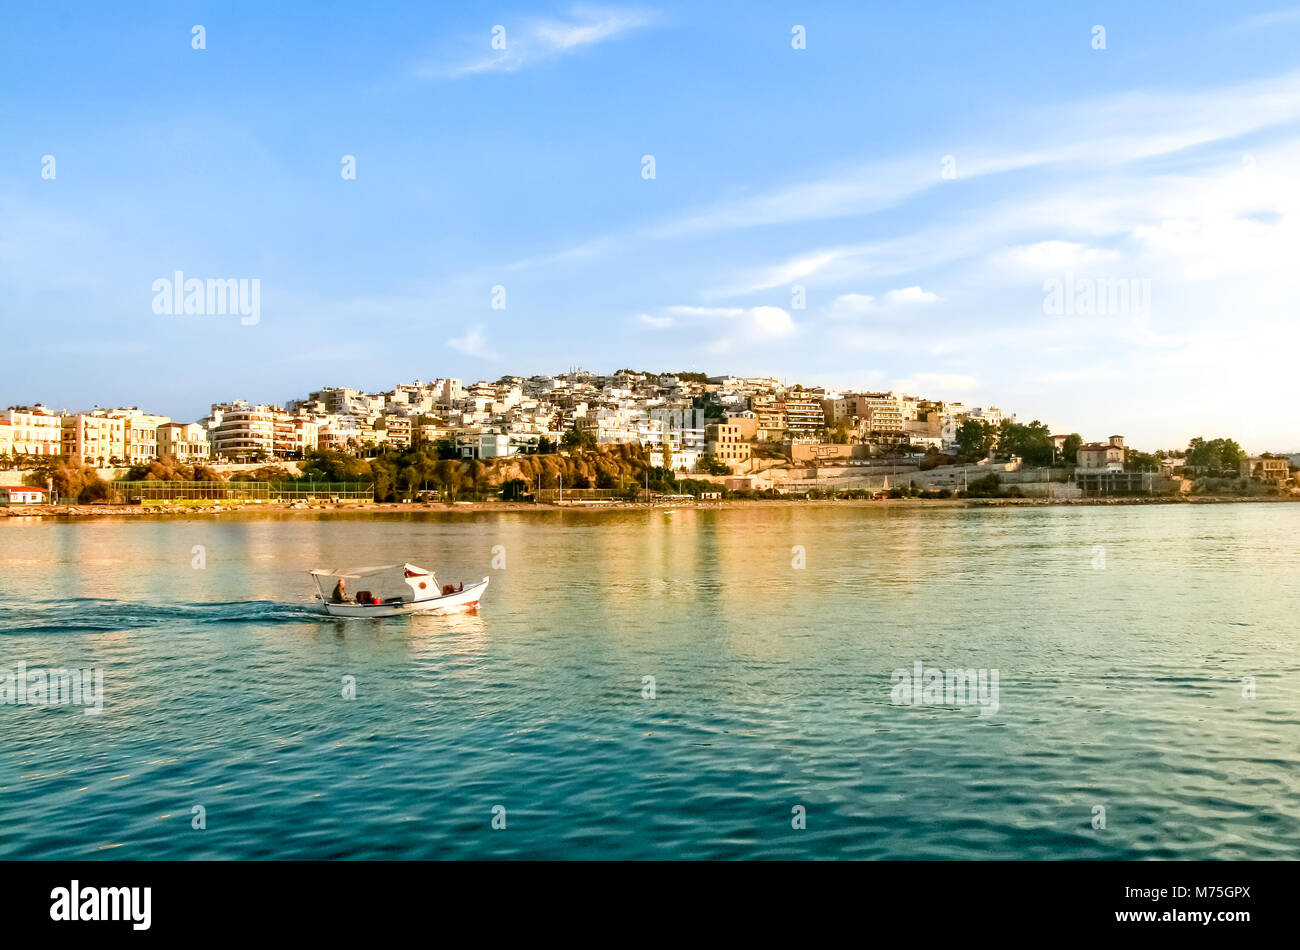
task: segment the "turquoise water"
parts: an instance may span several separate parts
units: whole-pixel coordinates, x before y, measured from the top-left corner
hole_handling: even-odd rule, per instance
[[[1300,586],[1300,505],[1234,505],[972,510],[797,506],[704,511],[501,513],[376,517],[290,515],[69,523],[0,520],[0,669],[78,667],[103,670],[103,713],[87,716],[79,706],[0,705],[0,858],[1294,858],[1300,851],[1300,654],[1295,618]],[[314,615],[306,569],[397,561],[436,567],[443,582],[493,578],[476,615],[342,621]],[[931,667],[997,671],[998,704],[895,705],[892,670]],[[343,677],[356,677],[356,699],[343,699]],[[203,807],[206,828],[192,828],[195,805]]]

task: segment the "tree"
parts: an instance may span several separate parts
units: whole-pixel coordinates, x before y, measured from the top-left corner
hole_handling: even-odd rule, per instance
[[[1049,428],[1037,419],[1027,425],[1004,420],[999,428],[998,437],[998,449],[1002,454],[1018,456],[1031,466],[1050,466],[1054,456],[1054,442]]]
[[[65,456],[42,456],[27,478],[27,484],[43,487],[50,482],[59,498],[85,503],[106,499],[110,492],[110,486],[100,478],[96,470],[90,466],[75,464]]]
[[[311,452],[300,468],[304,475],[314,480],[330,482],[369,481],[372,475],[370,462],[335,450],[324,449]]]
[[[994,497],[999,493],[1000,483],[1000,477],[995,473],[991,473],[982,477],[970,481],[966,493],[970,497]]]
[[[565,432],[561,440],[561,446],[568,449],[582,451],[595,449],[597,444],[595,434],[589,430],[575,428]]]
[[[1160,468],[1160,462],[1155,454],[1142,452],[1130,449],[1125,455],[1124,469],[1128,472],[1157,472]]]
[[[284,466],[266,465],[253,470],[235,473],[231,476],[230,481],[251,482],[265,482],[288,481],[294,480],[292,475]]]
[[[1077,433],[1071,433],[1064,441],[1061,451],[1061,456],[1064,461],[1069,464],[1076,464],[1077,460],[1077,451],[1084,443],[1082,437]]]
[[[1214,471],[1238,473],[1241,462],[1246,458],[1246,454],[1234,440],[1223,438],[1218,438],[1208,441],[1199,436],[1189,442],[1186,457],[1187,465]]]
[[[992,448],[995,442],[996,433],[992,426],[978,420],[966,419],[957,430],[955,440],[962,455],[967,457],[982,458],[986,456]]]
[[[517,501],[523,498],[529,492],[529,486],[527,482],[518,478],[505,481],[500,490],[501,497],[503,501]]]
[[[698,472],[703,474],[722,475],[729,475],[731,470],[728,464],[714,456],[704,456],[699,459],[696,467]]]

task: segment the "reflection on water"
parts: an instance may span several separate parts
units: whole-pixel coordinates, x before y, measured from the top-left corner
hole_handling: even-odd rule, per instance
[[[940,857],[1293,857],[1300,842],[1300,701],[1294,609],[1300,589],[1300,508],[1246,505],[978,510],[789,505],[722,510],[342,516],[308,513],[55,523],[23,518],[0,522],[0,667],[94,667],[105,671],[104,714],[50,706],[0,705],[0,857]],[[444,583],[493,578],[479,611],[355,621],[322,616],[307,570],[410,561],[435,568]],[[1000,671],[1000,710],[990,717],[964,707],[890,705],[891,671],[914,664]],[[508,831],[490,830],[491,807],[508,808]],[[189,828],[192,805],[208,809],[208,830]],[[807,830],[790,828],[791,805],[808,808]],[[1091,827],[1094,805],[1107,808],[1106,830]],[[505,569],[491,566],[497,545],[505,550]]]

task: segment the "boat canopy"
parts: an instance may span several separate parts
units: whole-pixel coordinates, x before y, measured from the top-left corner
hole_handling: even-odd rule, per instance
[[[432,572],[409,563],[366,567],[328,570],[320,569],[315,569],[309,572],[312,576],[319,576],[352,579],[389,573],[402,572],[404,576],[431,576]]]
[[[415,599],[415,578],[428,579],[425,584],[436,585],[436,579],[432,572],[409,563],[378,566],[330,570],[318,569],[309,572],[323,601],[331,599],[338,584],[342,583],[344,587],[343,594],[348,598],[362,597],[366,601],[377,599],[385,603],[394,602],[408,602]]]

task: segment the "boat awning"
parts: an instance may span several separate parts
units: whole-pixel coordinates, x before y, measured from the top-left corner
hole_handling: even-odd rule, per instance
[[[315,569],[309,572],[312,575],[348,578],[356,578],[381,573],[402,570],[405,566],[398,564],[392,564],[379,566],[329,570]]]
[[[321,569],[315,569],[309,572],[311,575],[353,579],[379,574],[400,572],[406,575],[432,576],[434,572],[409,563],[329,570]]]

